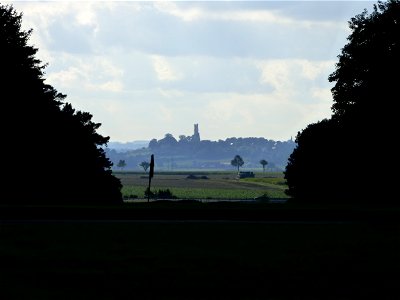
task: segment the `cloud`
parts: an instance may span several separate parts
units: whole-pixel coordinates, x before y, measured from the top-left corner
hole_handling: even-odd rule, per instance
[[[271,94],[219,94],[209,95],[213,100],[206,105],[199,121],[203,128],[203,132],[215,139],[221,127],[228,133],[227,136],[242,136],[265,137],[277,140],[288,139],[308,124],[330,116],[330,107],[329,103],[315,103],[303,104],[290,98],[286,98],[276,93]]]
[[[256,66],[261,72],[260,83],[265,84],[270,84],[274,89],[279,91],[282,93],[291,93],[291,91],[303,91],[309,89],[315,85],[328,84],[327,80],[328,76],[334,70],[335,62],[330,60],[320,61],[312,61],[304,59],[279,59],[277,60],[262,60],[254,62]]]
[[[116,80],[112,80],[101,84],[89,85],[88,84],[88,88],[93,89],[99,89],[104,91],[113,92],[120,92],[123,90],[123,86],[122,82]]]
[[[60,60],[63,63],[58,66],[61,70],[55,70],[47,76],[47,82],[53,85],[57,88],[61,87],[62,88],[76,90],[82,89],[91,90],[99,90],[113,92],[117,92],[122,91],[123,87],[122,78],[124,74],[124,70],[113,63],[112,60],[101,56],[87,57],[80,58],[69,54],[64,54]]]
[[[214,10],[213,2],[205,7],[196,6],[196,4],[192,5],[183,4],[178,2],[155,2],[154,7],[160,12],[174,16],[186,22],[195,22],[211,20],[216,21],[252,22],[271,23],[285,26],[310,27],[318,27],[322,26],[327,27],[334,27],[336,28],[346,26],[346,24],[336,22],[332,20],[326,21],[327,20],[313,19],[297,19],[293,16],[285,16],[285,12],[281,9],[278,9],[273,6],[264,5],[263,7],[252,8],[252,4],[250,4],[246,7],[235,8],[229,5],[228,8]]]
[[[191,92],[207,93],[216,92],[230,92],[251,93],[265,91],[270,91],[271,87],[267,85],[260,85],[258,81],[259,71],[254,65],[253,60],[244,58],[219,58],[203,56],[181,56],[177,57],[170,57],[166,58],[162,57],[152,57],[153,61],[153,69],[155,69],[157,76],[157,82],[153,82],[153,87],[154,85],[163,90],[169,90]]]
[[[299,60],[295,60],[295,63],[298,64],[301,68],[301,75],[307,79],[312,80],[314,80],[323,74],[325,74],[328,72],[333,71],[335,65],[335,61],[327,60],[329,61],[321,61]]]
[[[159,113],[157,114],[160,119],[165,122],[169,122],[173,121],[174,118],[174,114],[172,109],[167,107],[165,104],[159,104],[157,109]]]
[[[283,60],[274,60],[272,61],[260,62],[256,64],[261,71],[261,75],[260,82],[266,84],[272,85],[275,89],[280,90],[293,84],[289,78],[290,72],[290,68],[291,66],[289,61]]]
[[[199,8],[193,7],[192,7],[185,9],[180,8],[177,3],[171,2],[155,2],[154,5],[155,9],[163,13],[166,13],[172,15],[181,19],[185,21],[192,21],[197,20],[203,17],[204,15],[204,11]]]
[[[332,96],[331,89],[329,88],[325,88],[315,87],[311,89],[311,96],[319,100],[321,104],[328,102],[332,104],[333,97]]]
[[[158,88],[158,91],[160,95],[164,98],[175,99],[183,97],[185,94],[183,91],[174,89],[168,89]]]
[[[154,70],[157,74],[157,78],[161,81],[175,81],[180,79],[184,76],[176,70],[168,61],[165,57],[160,56],[156,55],[153,55],[152,58]]]
[[[126,2],[102,1],[98,2],[16,2],[17,7],[24,11],[24,24],[35,29],[33,39],[41,48],[40,54],[45,62],[54,62],[54,52],[63,52],[89,54],[100,54],[116,48],[164,57],[171,56],[196,56],[229,57],[286,58],[296,56],[323,60],[329,54],[333,60],[344,42],[347,25],[347,20],[330,18],[325,20],[309,16],[305,17],[297,11],[305,11],[302,5],[268,2],[262,3],[252,2],[248,3],[184,2]],[[319,7],[318,13],[324,11],[322,6],[317,3],[304,5],[309,8]],[[326,49],[337,49],[331,53]]]

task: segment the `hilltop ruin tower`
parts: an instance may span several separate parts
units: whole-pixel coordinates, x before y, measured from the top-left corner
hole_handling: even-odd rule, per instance
[[[200,142],[200,136],[199,131],[198,124],[194,124],[194,133],[191,140],[196,143]]]

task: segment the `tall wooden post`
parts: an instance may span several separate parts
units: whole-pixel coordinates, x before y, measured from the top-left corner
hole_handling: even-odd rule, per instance
[[[150,192],[151,184],[151,180],[154,175],[154,154],[152,154],[151,157],[150,166],[149,177],[148,194],[148,203],[150,199]]]

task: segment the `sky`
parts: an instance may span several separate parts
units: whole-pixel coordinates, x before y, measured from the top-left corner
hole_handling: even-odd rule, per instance
[[[120,142],[139,140],[162,139],[167,132],[176,136],[193,134],[193,124],[198,123],[202,139],[216,140],[231,137],[260,137],[282,141],[288,140],[310,124],[331,116],[332,97],[330,91],[333,86],[327,78],[335,69],[335,64],[349,34],[348,20],[366,9],[371,12],[375,1],[199,1],[157,2],[143,1],[53,1],[49,2],[29,1],[2,2],[12,4],[18,12],[23,12],[23,26],[25,30],[32,28],[31,44],[39,49],[37,57],[48,65],[45,70],[46,82],[68,96],[66,100],[75,108],[93,114],[93,121],[102,124],[98,132]]]

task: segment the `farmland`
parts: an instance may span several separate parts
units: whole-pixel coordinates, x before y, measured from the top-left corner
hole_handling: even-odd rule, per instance
[[[286,187],[282,172],[255,173],[255,178],[236,179],[236,173],[232,172],[163,172],[161,173],[156,173],[152,181],[152,191],[160,189],[168,189],[177,197],[183,199],[253,199],[260,196],[265,195],[272,198],[286,198],[284,191]],[[136,196],[139,198],[144,198],[144,192],[148,185],[148,177],[142,172],[116,172],[115,175],[120,179],[123,186],[122,192],[124,197]],[[188,179],[190,175],[196,179]]]

